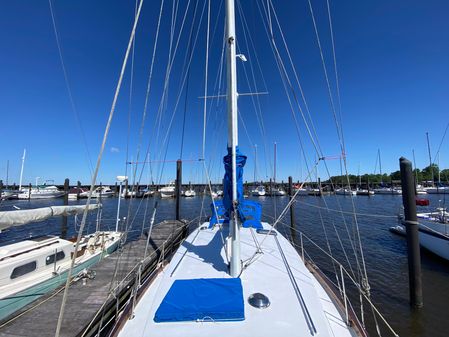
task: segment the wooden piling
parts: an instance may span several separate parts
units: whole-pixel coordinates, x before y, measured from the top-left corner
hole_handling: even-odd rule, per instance
[[[67,216],[62,216],[61,231],[61,238],[64,239],[67,237]],[[64,205],[68,205],[68,198],[69,184],[69,180],[67,177],[64,182],[64,192],[63,203]]]
[[[176,172],[176,184],[175,188],[176,200],[176,220],[180,221],[181,218],[180,213],[181,192],[182,182],[182,162],[181,160],[177,160],[176,165],[177,163]]]
[[[295,218],[294,205],[294,201],[290,206],[290,222],[291,228],[294,228],[295,226]],[[293,187],[293,183],[292,178],[290,175],[288,178],[288,191],[290,200],[292,200],[294,194]]]
[[[81,182],[79,181],[77,181],[77,199],[81,199],[80,198]]]
[[[419,241],[419,225],[417,219],[415,198],[414,181],[411,162],[402,156],[400,159],[400,165],[402,189],[402,195],[404,210],[407,244],[409,275],[409,284],[410,304],[414,307],[421,308],[423,304],[421,270],[420,250]]]

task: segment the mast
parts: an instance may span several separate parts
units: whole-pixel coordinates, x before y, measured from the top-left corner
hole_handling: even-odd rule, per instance
[[[378,153],[379,165],[381,180],[381,185],[383,185],[383,181],[382,170],[381,160],[380,149],[378,149]]]
[[[357,191],[360,186],[361,188],[361,182],[360,167],[360,163],[359,161],[358,168],[358,176],[359,180],[358,178],[359,182],[359,186],[357,187]]]
[[[240,250],[239,229],[236,208],[238,202],[237,195],[236,162],[236,148],[238,144],[237,95],[236,47],[235,26],[235,5],[234,0],[226,0],[226,31],[227,53],[227,100],[228,122],[228,148],[230,147],[232,151],[232,198],[233,210],[229,224],[230,228],[231,250],[230,271],[231,277],[239,277],[241,270]]]
[[[7,190],[9,186],[9,180],[8,182],[9,178],[9,160],[7,160],[7,164],[6,175],[6,186]]]
[[[275,187],[276,185],[276,166],[277,150],[277,144],[278,143],[274,142],[274,174],[273,179]]]
[[[437,155],[437,159],[438,171],[438,186],[440,186],[441,182],[441,177],[440,162],[440,154],[438,151]]]
[[[257,144],[255,144],[255,154],[254,169],[254,184],[256,184],[257,174]]]
[[[430,165],[429,167],[431,171],[432,185],[433,187],[434,185],[434,172],[432,164],[431,152],[430,147],[429,135],[427,131],[426,134],[426,135],[428,151]]]
[[[20,175],[19,186],[19,192],[22,188],[22,182],[24,166],[25,158],[26,154],[26,150],[25,148],[23,154],[22,158],[22,162]]]
[[[413,159],[414,170],[415,178],[415,184],[417,187],[418,183],[418,177],[416,163],[415,157],[415,153],[414,149],[412,149]]]

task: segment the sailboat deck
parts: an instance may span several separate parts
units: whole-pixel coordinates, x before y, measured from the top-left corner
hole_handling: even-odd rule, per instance
[[[262,246],[263,253],[241,273],[243,292],[245,319],[240,321],[213,322],[206,318],[199,321],[158,323],[154,322],[154,315],[160,304],[175,280],[184,279],[213,278],[229,278],[227,262],[222,239],[227,237],[226,228],[222,234],[218,228],[207,229],[206,224],[190,235],[176,253],[171,262],[155,280],[136,306],[133,319],[129,320],[120,333],[120,336],[238,336],[336,336],[343,337],[357,335],[347,327],[341,315],[328,295],[304,264],[295,250],[286,239],[277,233],[276,237],[269,234]],[[241,240],[241,256],[243,261],[249,259],[256,250],[256,245],[252,237],[250,229],[244,228],[240,230]],[[255,308],[248,304],[247,299],[252,293],[262,293],[270,299],[270,307],[263,309]],[[266,234],[259,234],[253,231],[260,243]],[[316,332],[313,331],[307,319],[307,311]],[[300,296],[295,292],[294,285],[295,281],[299,288]],[[292,273],[294,281],[289,277],[287,263]],[[282,251],[286,258],[287,264],[283,262]],[[269,229],[271,225],[263,224],[264,228]],[[301,295],[305,305],[301,305]],[[276,241],[277,237],[281,250]]]

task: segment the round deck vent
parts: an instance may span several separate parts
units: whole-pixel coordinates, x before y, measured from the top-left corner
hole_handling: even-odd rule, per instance
[[[250,305],[256,308],[263,309],[269,307],[270,303],[268,297],[261,293],[254,293],[249,296],[248,301]]]

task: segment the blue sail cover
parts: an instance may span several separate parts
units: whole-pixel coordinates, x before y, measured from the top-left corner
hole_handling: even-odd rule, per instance
[[[262,229],[261,219],[262,207],[258,202],[250,200],[244,200],[238,204],[238,211],[239,217],[242,222],[242,227],[247,228],[251,227],[258,229]],[[229,223],[229,215],[223,204],[223,200],[215,200],[215,202],[211,203],[211,207],[212,215],[209,224],[209,228],[212,228],[215,224],[224,223]]]
[[[238,214],[244,228],[245,227],[262,228],[261,222],[261,205],[254,201],[244,200],[243,191],[243,168],[246,162],[247,157],[245,155],[241,154],[238,147],[236,147],[236,162],[237,184]],[[210,228],[219,223],[228,223],[230,215],[232,211],[232,149],[228,147],[228,153],[223,160],[225,168],[224,186],[223,200],[215,200],[215,202],[211,204],[212,216],[209,225]]]
[[[154,316],[154,321],[158,323],[163,322],[198,321],[240,321],[245,319],[244,310],[244,303],[242,285],[240,278],[214,278],[210,279],[194,279],[176,280],[172,285],[162,301]]]
[[[224,164],[225,168],[224,185],[223,202],[225,208],[228,214],[230,214],[232,210],[232,148],[228,146],[228,153],[223,159]],[[236,150],[236,164],[237,186],[237,198],[239,203],[243,201],[243,168],[246,163],[247,157],[240,153],[239,147],[237,145]]]

